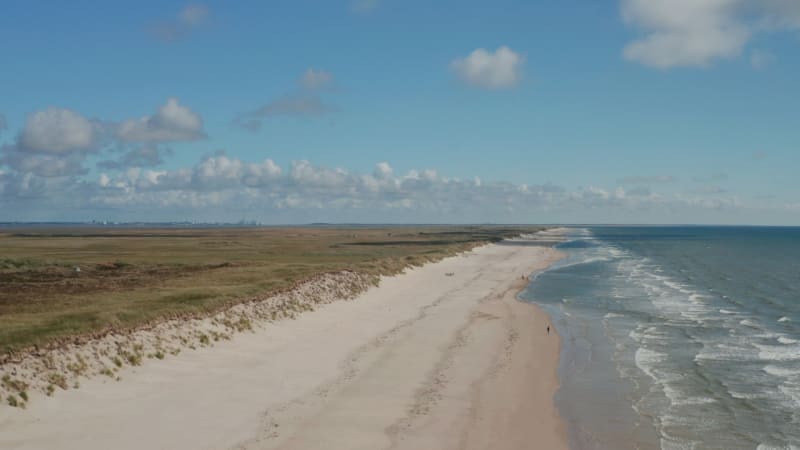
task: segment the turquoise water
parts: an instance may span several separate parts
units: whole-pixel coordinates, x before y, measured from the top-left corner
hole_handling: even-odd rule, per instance
[[[572,449],[800,449],[800,228],[690,227],[571,228],[567,241],[559,246],[568,256],[537,277],[522,296],[538,303],[550,313],[563,341],[560,373],[562,384],[556,398],[562,416],[567,419]]]

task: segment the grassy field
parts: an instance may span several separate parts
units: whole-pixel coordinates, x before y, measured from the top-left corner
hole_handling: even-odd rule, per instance
[[[104,228],[0,229],[0,356],[34,345],[41,346],[69,336],[82,335],[111,328],[123,329],[177,316],[206,314],[259,295],[287,288],[318,273],[347,269],[375,275],[395,273],[410,265],[417,265],[472,248],[476,245],[539,229],[534,227],[438,227],[314,228],[240,228],[150,229]]]

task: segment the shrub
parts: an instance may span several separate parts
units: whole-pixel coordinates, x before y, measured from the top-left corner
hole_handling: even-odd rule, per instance
[[[68,389],[67,388],[67,382],[65,378],[62,374],[58,373],[51,373],[48,377],[49,382],[53,385],[57,386],[64,390]]]

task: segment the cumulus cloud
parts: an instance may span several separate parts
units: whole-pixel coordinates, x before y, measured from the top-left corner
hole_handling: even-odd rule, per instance
[[[625,58],[648,66],[663,69],[682,66],[706,66],[717,60],[734,58],[740,55],[744,47],[756,33],[782,28],[800,28],[800,3],[793,0],[621,0],[622,17],[626,23],[641,30],[643,35],[626,45],[623,52]]]
[[[0,205],[4,201],[15,200],[25,202],[35,199],[46,199],[51,191],[64,187],[61,179],[46,178],[40,177],[32,173],[21,174],[15,173],[5,173],[0,170]]]
[[[379,162],[376,166],[374,173],[375,178],[380,179],[385,179],[390,178],[393,174],[393,170],[391,166],[390,166],[388,162]]]
[[[628,59],[659,68],[665,68],[684,65],[704,65],[717,58],[728,58],[738,55],[750,36],[750,30],[736,19],[734,12],[739,0],[622,0],[622,14],[625,22],[642,28],[647,31],[645,36],[630,43],[624,48],[624,55]]]
[[[81,153],[49,154],[31,152],[24,148],[12,145],[7,145],[0,148],[0,165],[6,165],[18,172],[22,174],[33,174],[40,177],[60,177],[80,175],[84,174],[88,171],[82,166],[85,159],[85,154]]]
[[[80,175],[86,172],[83,166],[86,154],[96,150],[98,132],[102,129],[100,125],[71,110],[53,107],[35,112],[28,116],[26,122],[15,143],[0,147],[0,165],[5,165],[23,174],[29,173],[42,177],[56,177]]]
[[[329,72],[322,70],[316,70],[310,67],[303,75],[300,80],[301,86],[309,90],[315,90],[329,87],[333,81],[333,75]]]
[[[146,144],[127,151],[119,158],[115,160],[104,160],[97,163],[98,168],[110,170],[118,170],[133,167],[155,167],[164,163],[163,156],[168,155],[172,153],[171,149],[166,148],[162,148],[154,144]]]
[[[170,151],[158,145],[165,142],[204,139],[203,122],[199,115],[179,103],[177,99],[171,98],[152,115],[116,124],[91,120],[72,110],[52,107],[32,113],[27,119],[15,142],[0,147],[0,165],[4,165],[21,174],[31,174],[38,177],[51,178],[80,176],[89,171],[83,166],[89,153],[107,154],[111,147],[102,145],[115,144],[126,152],[116,160],[105,159],[97,163],[99,168],[119,170],[129,167],[153,167],[163,163],[162,157]]]
[[[36,112],[29,116],[18,140],[19,147],[27,151],[55,154],[63,154],[75,151],[87,151],[93,148],[95,141],[95,126],[87,119],[74,111],[53,107]]]
[[[549,184],[518,184],[448,177],[433,169],[410,170],[400,174],[386,162],[378,163],[371,172],[361,173],[341,168],[319,166],[305,160],[292,161],[285,169],[269,159],[251,163],[221,152],[204,158],[193,166],[168,170],[133,168],[99,174],[92,182],[73,177],[45,177],[32,172],[0,172],[0,210],[14,212],[7,220],[86,218],[101,211],[101,218],[116,220],[179,220],[236,221],[244,215],[270,223],[289,223],[323,221],[360,222],[517,222],[591,221],[601,217],[632,217],[636,220],[646,217],[667,221],[676,214],[692,217],[705,211],[729,214],[743,209],[743,203],[735,196],[720,190],[697,190],[681,194],[662,195],[640,187],[632,189],[591,186],[574,190]]]
[[[185,141],[203,139],[207,136],[203,128],[203,121],[201,117],[189,108],[180,104],[178,98],[169,98],[158,110],[155,114],[137,119],[126,120],[118,125],[116,134],[119,139],[126,142],[152,142]]]
[[[256,187],[265,186],[279,177],[283,170],[270,159],[255,163],[248,163],[235,158],[230,158],[223,153],[206,159],[196,166],[192,175],[193,184],[194,188],[207,189],[222,186],[236,186]]]
[[[165,142],[196,139],[204,135],[201,117],[171,98],[153,116],[112,124],[90,120],[71,110],[50,108],[31,114],[14,142],[0,147],[0,208],[6,220],[83,220],[96,217],[115,220],[166,220],[190,218],[209,221],[236,221],[244,215],[275,224],[319,221],[366,222],[495,222],[592,221],[592,211],[609,218],[639,217],[642,210],[667,222],[678,213],[710,211],[724,215],[743,208],[743,201],[713,185],[681,194],[661,195],[640,185],[673,182],[672,176],[639,176],[620,180],[620,184],[635,184],[635,188],[590,186],[576,190],[550,184],[519,184],[484,181],[477,177],[456,179],[430,168],[398,172],[387,162],[379,162],[371,171],[357,172],[343,168],[316,165],[306,160],[292,161],[283,168],[271,159],[251,162],[220,152],[203,158],[193,166],[171,169],[158,169],[168,151]],[[87,180],[86,158],[93,153],[100,156],[97,166],[102,172],[91,180]],[[306,111],[273,107],[260,109],[258,119],[293,111]],[[104,147],[99,141],[114,145]]]
[[[210,11],[207,6],[199,4],[191,4],[186,6],[178,12],[174,19],[159,23],[149,28],[150,33],[159,40],[166,41],[172,41],[186,36],[200,27],[206,24],[210,16]]]
[[[451,62],[451,68],[462,81],[473,86],[489,89],[498,89],[514,87],[522,80],[522,67],[525,61],[525,57],[505,46],[501,46],[494,53],[481,48],[475,50],[466,57],[458,58]]]

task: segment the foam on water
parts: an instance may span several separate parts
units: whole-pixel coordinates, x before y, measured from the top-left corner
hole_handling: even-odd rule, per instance
[[[778,346],[774,345],[752,344],[759,349],[758,355],[762,360],[769,361],[800,361],[800,345],[782,345]]]
[[[700,405],[716,403],[716,399],[710,397],[694,396],[686,395],[684,390],[680,387],[679,387],[674,384],[666,383],[661,386],[664,391],[665,395],[669,398],[670,406],[679,406]]]
[[[584,260],[578,261],[570,261],[561,263],[556,266],[559,268],[565,268],[580,265],[586,265],[594,263],[602,262],[606,262],[611,260],[611,258],[603,256],[595,256],[597,257],[588,258]]]
[[[630,407],[655,428],[660,448],[754,448],[759,444],[785,449],[793,442],[800,441],[800,334],[792,320],[796,311],[775,309],[787,307],[785,301],[756,289],[776,289],[787,284],[762,275],[736,272],[735,264],[749,258],[730,258],[723,243],[715,243],[722,251],[720,260],[706,263],[704,250],[695,251],[693,240],[651,248],[631,230],[625,228],[620,234],[637,236],[630,248],[596,237],[587,245],[575,245],[564,250],[570,255],[563,272],[553,282],[565,283],[571,296],[554,298],[571,325],[581,316],[586,327],[600,325],[610,342],[615,375],[631,385]]]
[[[762,368],[765,372],[773,376],[782,378],[791,377],[795,376],[800,377],[800,370],[772,364],[768,364]]]
[[[800,382],[786,382],[779,385],[779,390],[791,400],[791,406],[795,408],[800,408]]]
[[[703,349],[694,356],[695,362],[712,361],[737,362],[755,361],[758,357],[754,353],[753,349],[745,347],[716,343],[711,344],[703,344]]]
[[[760,329],[760,325],[754,321],[749,319],[744,319],[739,322],[742,325],[747,326],[753,328]]]
[[[637,367],[655,381],[659,381],[659,377],[655,372],[654,367],[657,363],[662,362],[666,359],[666,354],[650,350],[646,348],[640,347],[635,351],[635,362]]]

